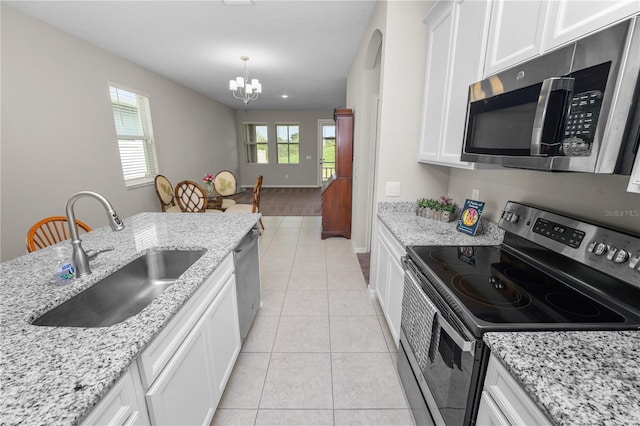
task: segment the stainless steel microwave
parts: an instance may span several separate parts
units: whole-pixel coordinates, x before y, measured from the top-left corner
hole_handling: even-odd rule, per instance
[[[469,87],[466,126],[461,157],[463,161],[496,164],[501,166],[553,171],[629,174],[638,148],[638,100],[640,64],[640,16],[628,20],[473,84]]]

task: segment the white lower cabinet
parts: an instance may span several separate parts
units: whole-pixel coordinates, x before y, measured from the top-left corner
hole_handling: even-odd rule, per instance
[[[515,426],[534,425],[543,426],[552,424],[501,363],[492,353],[489,361],[476,423],[480,425],[511,425]]]
[[[82,423],[82,425],[150,425],[146,406],[143,395],[144,395],[138,372],[137,366],[134,362],[129,369],[118,381],[110,391],[93,410],[87,418]]]
[[[205,281],[141,354],[115,386],[84,421],[83,425],[208,425],[211,421],[241,348],[241,343],[233,259],[230,254]]]
[[[201,318],[160,375],[146,394],[147,403],[152,424],[157,425],[199,425],[208,424],[212,418],[219,397],[217,388],[214,384],[213,371],[213,361],[207,340],[205,319]]]
[[[401,257],[405,254],[405,250],[402,244],[397,240],[386,226],[378,221],[375,243],[375,252],[372,257],[372,282],[375,287],[375,291],[396,346],[399,340],[403,290],[404,282],[404,270],[401,261]]]

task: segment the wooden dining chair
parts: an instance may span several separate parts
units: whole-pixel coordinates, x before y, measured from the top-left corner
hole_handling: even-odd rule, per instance
[[[260,213],[260,201],[261,189],[263,180],[263,176],[261,175],[257,178],[253,189],[252,198],[252,204],[236,204],[229,207],[225,210],[225,213]],[[264,225],[261,218],[259,220],[262,229],[265,229]]]
[[[182,212],[213,213],[222,213],[222,210],[211,209],[207,209],[207,200],[206,191],[196,182],[188,180],[185,180],[178,183],[175,188],[174,197],[178,205]]]
[[[214,177],[214,189],[222,198],[222,210],[225,210],[236,203],[235,197],[237,190],[237,181],[235,176],[230,170],[222,170]]]
[[[155,178],[155,187],[156,193],[159,199],[161,204],[161,208],[162,212],[181,212],[180,207],[176,205],[174,194],[174,189],[171,183],[165,176],[161,175],[157,175]]]
[[[27,232],[26,241],[27,252],[30,253],[42,248],[52,245],[70,238],[66,216],[52,216],[43,219],[34,224]],[[89,232],[93,229],[81,220],[76,220],[78,230]]]

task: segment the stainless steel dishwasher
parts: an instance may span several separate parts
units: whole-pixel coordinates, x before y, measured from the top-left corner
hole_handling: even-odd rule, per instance
[[[261,296],[259,271],[258,228],[254,227],[240,242],[233,252],[236,277],[236,287],[238,307],[240,333],[242,342],[246,339],[247,335],[261,303]]]

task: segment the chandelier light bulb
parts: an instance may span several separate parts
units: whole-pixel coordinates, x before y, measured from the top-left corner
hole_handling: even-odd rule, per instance
[[[234,98],[242,100],[246,106],[251,101],[256,100],[262,91],[262,86],[258,79],[250,79],[247,66],[247,62],[250,58],[247,56],[243,56],[240,58],[244,63],[244,69],[243,76],[236,77],[236,80],[229,80],[229,90],[231,91]]]

